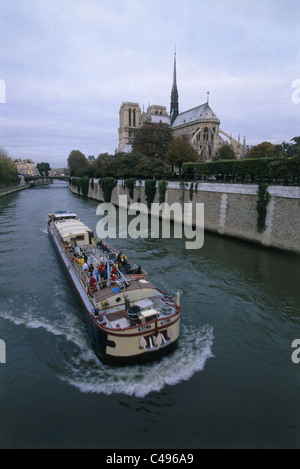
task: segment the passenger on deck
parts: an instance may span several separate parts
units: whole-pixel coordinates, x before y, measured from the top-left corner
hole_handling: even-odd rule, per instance
[[[125,257],[122,251],[121,250],[117,257],[117,261],[118,263],[122,263]]]
[[[132,272],[132,273],[137,274],[142,274],[142,271],[141,266],[137,266],[139,267],[133,271]]]
[[[124,296],[125,304],[125,308],[126,314],[127,312],[130,307],[130,301],[127,294],[122,295]]]
[[[108,249],[105,243],[102,242],[102,247],[103,251],[108,251]]]
[[[96,264],[94,269],[93,271],[93,275],[97,281],[98,283],[100,280],[100,274],[98,268],[99,270],[99,264]]]
[[[99,266],[98,271],[102,280],[103,277],[103,274],[105,267],[104,263],[101,262]]]
[[[127,276],[128,275],[131,273],[131,268],[130,264],[126,261],[125,265],[124,265]]]
[[[94,276],[91,273],[90,277],[89,282],[91,292],[94,293],[96,290],[97,292],[97,282]]]

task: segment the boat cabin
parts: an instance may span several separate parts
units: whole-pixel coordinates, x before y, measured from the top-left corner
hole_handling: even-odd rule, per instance
[[[93,239],[94,235],[92,230],[79,220],[75,219],[60,219],[55,222],[55,225],[64,242],[70,243],[75,246],[80,246],[92,244]]]

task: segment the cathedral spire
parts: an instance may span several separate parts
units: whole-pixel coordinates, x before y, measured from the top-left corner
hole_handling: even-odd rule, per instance
[[[177,84],[176,73],[176,46],[175,44],[174,60],[173,81],[173,83],[171,93],[170,115],[171,124],[171,126],[179,113],[178,94]]]

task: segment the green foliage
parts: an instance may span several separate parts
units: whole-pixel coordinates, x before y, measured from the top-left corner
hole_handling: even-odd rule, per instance
[[[276,180],[280,177],[284,179],[284,183],[287,184],[290,177],[292,177],[294,180],[299,179],[300,171],[300,154],[295,156],[287,158],[283,156],[271,162],[269,166],[270,175],[276,178]]]
[[[189,192],[189,198],[191,202],[193,198],[194,185],[193,182],[191,182]]]
[[[236,159],[236,156],[232,146],[224,144],[217,150],[214,158],[213,159],[214,161],[223,160],[229,160]]]
[[[246,176],[251,178],[252,181],[260,177],[275,178],[284,178],[284,183],[288,183],[288,178],[292,178],[299,183],[300,173],[300,137],[295,137],[288,143],[284,142],[280,145],[273,145],[268,142],[264,142],[256,147],[255,150],[247,153],[251,158],[232,160],[217,161],[201,163],[189,162],[183,164],[183,170],[184,176],[188,178],[201,177],[205,179],[209,176],[214,175],[222,178],[228,174],[237,176],[241,176],[243,181]],[[260,157],[253,158],[256,153]],[[261,157],[266,155],[270,157]]]
[[[41,176],[48,176],[48,174],[51,169],[49,163],[45,162],[40,162],[42,163],[37,163],[37,165],[36,166]]]
[[[147,179],[146,181],[145,179],[145,196],[148,208],[150,209],[151,207],[151,203],[153,203],[155,197],[156,191],[156,180],[151,179]]]
[[[150,159],[156,158],[164,160],[168,146],[173,138],[171,130],[169,125],[162,123],[151,123],[149,122],[140,127],[134,139],[132,146],[133,150]]]
[[[102,190],[105,202],[110,202],[111,200],[111,196],[113,188],[116,186],[117,182],[115,178],[111,177],[105,177],[107,178],[103,178],[99,179],[99,183],[100,187]]]
[[[0,186],[7,186],[17,184],[19,183],[19,180],[17,170],[15,165],[4,150],[0,148]]]
[[[165,201],[165,195],[168,184],[168,182],[164,180],[160,180],[158,183],[159,199],[159,204],[164,203]]]
[[[186,163],[182,166],[185,173],[187,172],[192,173],[199,175],[210,175],[225,174],[248,175],[258,175],[269,174],[269,168],[268,166],[272,159],[246,159],[242,160],[224,160],[202,163]]]
[[[251,150],[247,152],[246,156],[247,160],[249,158],[269,158],[276,157],[276,150],[274,145],[269,142],[265,141],[255,146]]]
[[[131,199],[133,199],[135,183],[136,179],[134,178],[130,178],[126,180],[125,181],[125,185],[129,192],[129,195]]]
[[[78,150],[72,150],[69,155],[68,158],[68,166],[70,171],[70,175],[73,176],[78,176],[80,171],[85,167],[87,166],[87,160],[83,153],[82,153]]]
[[[267,207],[270,200],[270,195],[267,189],[269,184],[261,183],[258,186],[258,197],[257,204],[256,206],[258,215],[257,218],[257,230],[260,232],[264,231],[266,227],[265,223],[266,221]]]
[[[182,135],[178,137],[174,137],[172,141],[169,143],[168,148],[166,154],[166,161],[173,166],[179,166],[179,172],[181,172],[181,168],[184,162],[189,162],[199,160],[199,154],[189,142],[186,135]]]
[[[89,178],[87,177],[71,177],[73,178],[68,178],[69,184],[76,189],[77,189],[79,195],[87,196],[88,195],[89,183]]]
[[[81,167],[76,169],[76,176],[80,177],[85,176],[98,178],[113,177],[119,179],[133,179],[160,178],[164,178],[169,176],[170,172],[168,166],[160,159],[150,159],[133,151],[130,153],[119,152],[114,155],[110,155],[106,153],[100,154],[96,160],[90,164],[85,164]]]
[[[86,197],[88,195],[89,185],[89,177],[88,177],[84,176],[86,177],[79,178],[80,182],[81,192],[82,195]]]

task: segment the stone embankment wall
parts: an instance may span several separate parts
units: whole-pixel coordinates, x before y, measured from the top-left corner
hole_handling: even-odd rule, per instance
[[[8,187],[1,189],[0,190],[0,197],[3,196],[7,195],[11,193],[23,190],[29,188],[30,186],[26,184],[21,185]]]
[[[46,180],[40,179],[42,180],[38,180],[32,181],[34,182],[20,184],[16,186],[12,186],[0,189],[0,197],[3,196],[16,192],[26,189],[41,185],[53,184],[53,180]]]
[[[300,253],[300,188],[285,186],[269,186],[268,191],[271,197],[267,207],[266,228],[262,233],[257,230],[257,212],[256,208],[258,185],[210,183],[198,183],[192,194],[192,204],[204,203],[204,225],[205,229],[219,234],[254,242],[267,247],[272,247]],[[169,182],[165,196],[165,202],[170,205],[175,202],[186,203],[190,202],[190,183],[181,184],[176,182]],[[128,203],[137,202],[146,203],[144,187],[144,182],[137,182],[134,191],[133,200],[130,199],[128,190],[124,186],[122,181],[118,181],[117,186],[113,189],[111,202],[117,205],[119,204],[119,195],[127,195]],[[96,179],[92,188],[90,183],[88,197],[100,201],[104,200],[102,192]],[[158,189],[153,202],[159,203]],[[70,187],[73,192],[77,193],[76,188]]]

